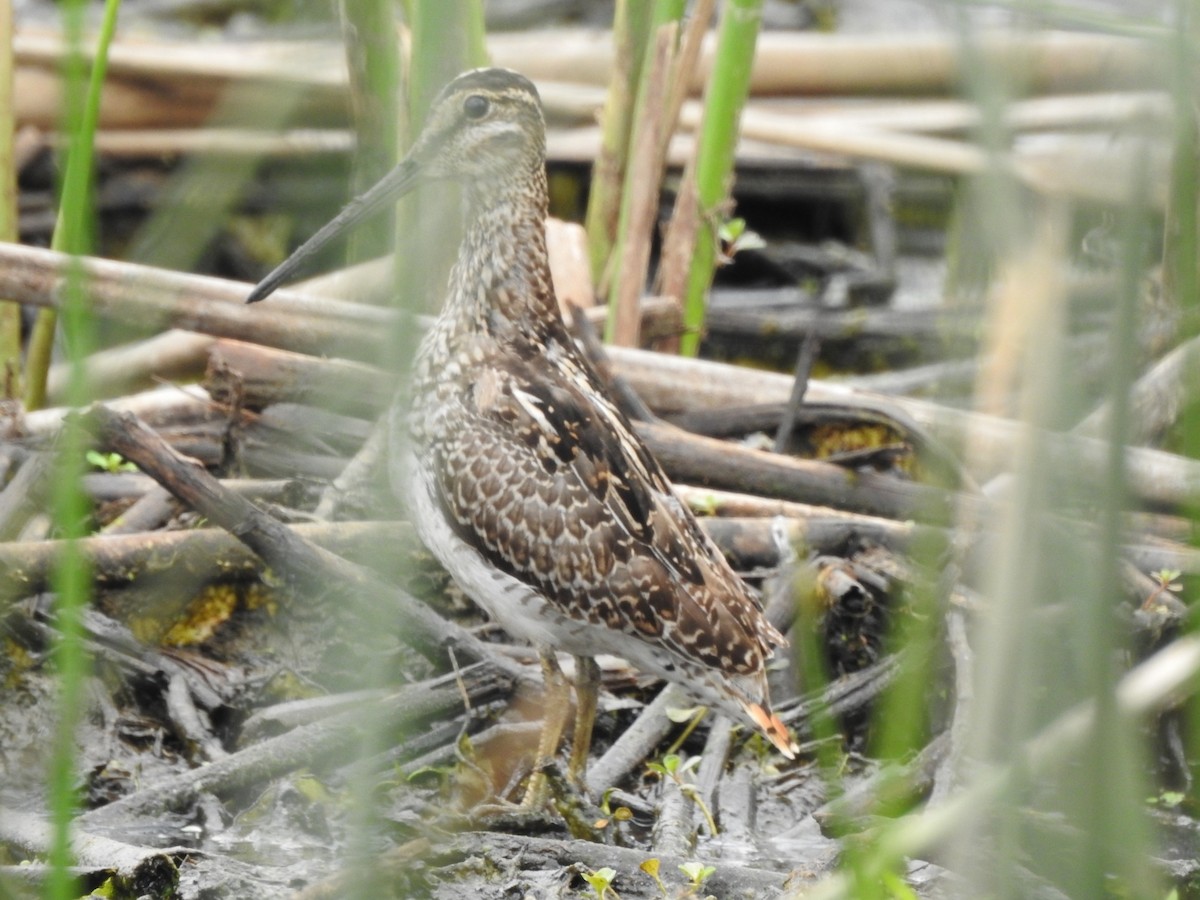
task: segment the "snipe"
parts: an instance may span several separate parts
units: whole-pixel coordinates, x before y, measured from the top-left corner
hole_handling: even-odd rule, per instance
[[[547,202],[544,123],[538,93],[530,81],[511,70],[481,69],[460,75],[442,90],[412,151],[386,178],[347,208],[255,288],[249,300],[263,299],[311,253],[354,222],[423,181],[446,178],[463,184],[467,226],[440,317],[419,346],[409,404],[392,412],[392,485],[425,542],[462,588],[514,636],[530,641],[540,653],[547,684],[547,713],[539,748],[539,765],[555,755],[569,714],[569,688],[553,653],[564,650],[577,657],[577,718],[568,772],[580,779],[587,760],[598,689],[597,653],[610,653],[686,688],[693,695],[756,727],[789,759],[796,750],[785,727],[770,710],[765,665],[784,638],[764,617],[756,600],[674,494],[665,476],[569,335],[552,289],[544,233]],[[538,788],[531,785],[526,802],[537,802]]]

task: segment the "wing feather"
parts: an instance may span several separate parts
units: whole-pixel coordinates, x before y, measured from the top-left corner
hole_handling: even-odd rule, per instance
[[[513,355],[491,361],[463,399],[456,432],[439,435],[432,449],[437,497],[457,533],[505,572],[537,588],[563,613],[655,641],[682,657],[739,671],[754,671],[783,639],[761,616],[752,593],[733,573],[693,517],[673,494],[665,475],[620,411],[609,401],[591,368],[577,356],[559,353],[550,367],[545,354],[535,361]]]

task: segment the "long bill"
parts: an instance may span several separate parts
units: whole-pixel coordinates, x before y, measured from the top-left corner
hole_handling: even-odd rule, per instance
[[[254,287],[246,299],[247,304],[257,302],[269,296],[311,257],[343,232],[374,213],[389,202],[393,202],[409,192],[420,180],[420,165],[414,160],[407,157],[370,189],[350,202],[342,211],[297,249]]]

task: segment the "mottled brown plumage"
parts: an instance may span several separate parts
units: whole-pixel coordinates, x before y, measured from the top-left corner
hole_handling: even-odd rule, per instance
[[[547,202],[542,112],[534,85],[514,72],[492,69],[464,73],[443,89],[413,150],[392,175],[313,239],[322,242],[354,218],[420,179],[455,179],[464,186],[466,231],[441,315],[421,344],[415,364],[410,406],[393,411],[393,487],[410,509],[421,537],[469,595],[514,635],[529,640],[545,655],[559,649],[587,659],[601,653],[620,655],[758,728],[788,757],[795,749],[785,728],[770,711],[764,665],[784,640],[683,504],[566,330],[551,286],[544,231]],[[283,275],[265,283],[268,291]]]

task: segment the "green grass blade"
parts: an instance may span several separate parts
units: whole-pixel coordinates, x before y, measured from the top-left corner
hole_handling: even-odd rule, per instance
[[[64,27],[69,47],[64,67],[64,127],[62,131],[67,145],[65,170],[62,178],[59,215],[51,242],[52,249],[68,253],[84,253],[90,242],[91,191],[94,161],[94,136],[98,125],[100,101],[107,68],[108,51],[115,31],[119,0],[107,0],[86,93],[81,102],[80,92],[72,87],[84,83],[84,59],[79,48],[82,38],[82,25]],[[44,402],[46,387],[58,317],[54,310],[44,309],[39,312],[30,342],[26,367],[25,405],[27,410],[39,409]],[[64,18],[69,24],[78,14],[74,10],[77,2],[64,6]],[[68,344],[82,339],[67,323],[65,337]],[[68,346],[68,352],[77,353],[79,348]]]
[[[740,114],[749,91],[750,76],[761,18],[762,0],[728,0],[721,15],[715,61],[706,97],[696,174],[701,220],[691,264],[684,303],[684,332],[680,346],[682,355],[695,356],[698,350],[704,322],[707,297],[717,258],[718,228],[728,199],[737,141]]]
[[[81,487],[86,437],[76,420],[67,420],[60,442],[60,468],[54,490],[54,510],[60,533],[68,541],[55,573],[54,586],[57,596],[56,623],[60,635],[55,657],[59,675],[59,705],[57,731],[50,755],[47,789],[52,820],[51,873],[45,896],[56,899],[74,896],[74,886],[68,867],[71,863],[70,826],[76,806],[75,736],[82,709],[82,699],[87,660],[82,644],[82,614],[90,596],[90,570],[76,543],[84,534],[88,506]],[[60,210],[51,246],[77,257],[89,251],[91,236],[91,179],[94,140],[108,49],[115,29],[120,0],[107,0],[90,79],[84,96],[85,66],[81,47],[86,5],[76,1],[64,6],[64,32],[68,49],[65,66],[63,128],[69,149],[61,190]],[[87,401],[87,390],[83,362],[91,348],[92,336],[83,273],[73,266],[64,289],[63,318],[70,369],[67,402],[78,407]],[[37,357],[47,366],[56,323],[38,320],[43,344]],[[44,396],[46,369],[29,371],[29,380],[38,402]]]

